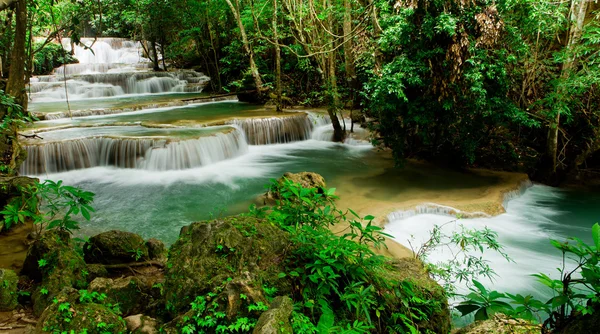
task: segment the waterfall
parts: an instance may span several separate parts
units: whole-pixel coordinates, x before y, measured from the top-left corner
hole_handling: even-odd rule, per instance
[[[25,175],[38,175],[101,166],[112,166],[122,168],[133,168],[157,171],[178,170],[202,166],[238,156],[247,152],[247,145],[243,134],[237,129],[233,129],[227,132],[220,132],[209,136],[175,141],[160,137],[153,138],[117,137],[100,137],[82,138],[24,146],[28,155],[19,172]]]
[[[210,79],[201,73],[190,70],[171,72],[153,72],[148,70],[152,67],[151,61],[143,56],[143,50],[140,43],[117,38],[100,38],[96,40],[86,38],[81,40],[82,44],[74,47],[74,55],[79,60],[78,64],[64,65],[56,69],[53,75],[41,76],[32,78],[29,86],[31,99],[35,102],[54,101],[66,100],[67,96],[72,100],[76,100],[138,94],[169,93],[186,93],[201,92]],[[66,50],[71,50],[71,44],[69,39],[63,39],[62,43]]]
[[[297,115],[282,117],[257,118],[237,119],[227,122],[241,128],[245,133],[248,143],[252,145],[261,145],[281,143],[285,143],[310,139],[312,128],[312,124],[307,114],[301,113]]]

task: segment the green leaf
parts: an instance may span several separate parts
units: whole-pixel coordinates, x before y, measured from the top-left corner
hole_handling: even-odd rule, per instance
[[[592,228],[592,235],[593,241],[597,251],[600,250],[600,225],[597,223],[595,223]]]

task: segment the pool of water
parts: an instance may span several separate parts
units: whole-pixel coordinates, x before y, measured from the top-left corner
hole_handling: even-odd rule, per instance
[[[129,112],[119,114],[81,117],[71,119],[67,118],[37,122],[31,125],[29,129],[36,129],[65,126],[92,126],[116,124],[137,124],[141,122],[146,124],[159,125],[197,126],[216,121],[232,118],[262,117],[273,116],[281,116],[281,113],[258,106],[250,104],[233,101],[223,101],[221,102],[213,102],[194,104],[177,107],[168,107]]]
[[[509,262],[497,253],[489,252],[484,253],[484,258],[490,261],[491,266],[498,275],[492,280],[481,278],[485,286],[503,292],[531,294],[544,301],[552,296],[551,292],[536,281],[532,274],[543,273],[558,278],[557,268],[562,266],[562,253],[550,244],[550,239],[563,241],[570,237],[577,237],[588,243],[592,243],[591,232],[592,225],[600,220],[600,193],[591,191],[559,189],[541,185],[535,185],[525,191],[523,195],[508,202],[506,213],[492,218],[470,219],[463,219],[445,226],[444,230],[447,234],[461,226],[479,229],[487,227],[497,232],[499,241],[504,246],[504,250],[514,262]],[[395,237],[397,241],[406,244],[412,239],[413,245],[420,245],[429,238],[429,233],[434,225],[442,225],[455,219],[447,216],[424,214],[400,220],[393,221],[386,226],[386,230]],[[437,249],[428,256],[429,261],[435,263],[448,260],[452,255],[448,249]],[[467,292],[466,283],[459,285],[459,293]],[[572,262],[567,261],[567,268],[574,268]]]

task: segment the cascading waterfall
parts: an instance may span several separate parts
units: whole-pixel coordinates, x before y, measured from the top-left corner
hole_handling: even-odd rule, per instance
[[[236,119],[228,122],[239,127],[245,132],[248,143],[252,145],[261,145],[292,142],[310,139],[313,126],[307,114],[299,113],[298,115],[283,117],[255,118],[241,119]]]
[[[139,138],[97,137],[75,139],[25,146],[28,157],[21,167],[20,174],[29,175],[38,175],[99,166],[112,166],[122,168],[131,168],[160,171],[184,169],[202,166],[238,156],[247,152],[247,146],[243,133],[236,128],[229,131],[202,137],[175,141],[162,138]]]
[[[143,52],[140,43],[116,38],[100,38],[94,44],[92,39],[83,39],[81,43],[91,46],[91,50],[81,46],[75,46],[74,53],[80,63],[65,65],[57,69],[53,75],[33,77],[29,87],[33,102],[56,101],[69,99],[75,100],[137,94],[201,92],[210,79],[203,74],[191,70],[172,72],[150,72],[151,62],[142,56]],[[70,51],[71,47],[70,39],[63,39],[63,46]]]

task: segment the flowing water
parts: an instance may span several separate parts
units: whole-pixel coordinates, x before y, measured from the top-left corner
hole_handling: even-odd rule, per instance
[[[331,143],[333,130],[326,118],[309,111],[279,114],[274,111],[233,101],[187,104],[179,100],[197,97],[207,79],[199,73],[188,71],[151,73],[139,44],[121,39],[100,39],[93,44],[94,54],[77,46],[74,53],[81,63],[57,69],[54,75],[32,79],[32,110],[50,115],[48,120],[37,122],[28,130],[43,138],[25,142],[29,156],[21,170],[25,174],[66,182],[96,193],[94,206],[97,210],[91,221],[82,224],[81,235],[90,235],[112,229],[118,229],[140,233],[144,238],[156,237],[169,244],[175,241],[182,226],[221,215],[241,213],[262,193],[269,180],[288,172],[310,171],[322,174],[330,187],[339,187],[340,205],[356,208],[362,214],[384,215],[409,205],[432,202],[449,205],[488,201],[492,190],[506,185],[508,179],[499,174],[451,171],[411,162],[402,169],[394,168],[390,154],[375,151],[367,142],[368,132],[360,127],[342,144]],[[490,227],[498,232],[500,240],[515,263],[509,263],[494,255],[489,260],[500,277],[488,284],[499,290],[544,295],[528,274],[540,271],[553,274],[560,261],[547,239],[574,236],[587,240],[591,225],[600,219],[599,193],[556,189],[535,185],[507,203],[506,213],[492,218],[465,219],[459,222],[469,227]],[[426,209],[424,215],[390,215],[386,230],[404,245],[412,235],[416,241],[425,239],[434,224],[442,224],[452,219],[441,210],[429,215]],[[72,110],[79,110],[73,119],[66,109],[65,79]],[[448,254],[436,252],[429,257],[433,261],[442,261]],[[140,104],[146,104],[145,110],[137,110]],[[158,105],[165,102],[177,104]]]

